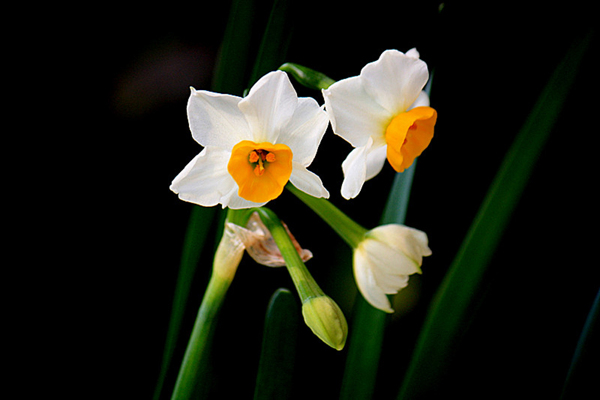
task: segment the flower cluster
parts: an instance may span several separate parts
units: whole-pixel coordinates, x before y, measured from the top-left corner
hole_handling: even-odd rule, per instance
[[[238,209],[260,207],[280,196],[287,184],[315,198],[329,199],[329,193],[318,176],[308,169],[315,157],[322,139],[330,123],[334,133],[354,146],[342,165],[344,176],[340,194],[346,199],[356,198],[365,182],[378,174],[387,160],[395,171],[401,172],[410,166],[432,140],[437,114],[429,105],[429,97],[423,90],[429,76],[427,65],[420,59],[417,51],[413,49],[405,53],[394,50],[384,51],[378,60],[366,65],[357,76],[335,82],[322,89],[324,106],[312,98],[298,97],[286,73],[282,71],[270,72],[257,81],[245,98],[192,89],[187,108],[189,123],[193,138],[204,148],[177,176],[169,187],[183,200],[207,207],[221,204],[223,208]],[[392,311],[385,295],[395,293],[406,285],[410,274],[419,273],[422,257],[430,254],[425,233],[400,225],[388,225],[366,232],[360,242],[354,244],[354,269],[358,287],[363,295],[373,306],[388,312]]]

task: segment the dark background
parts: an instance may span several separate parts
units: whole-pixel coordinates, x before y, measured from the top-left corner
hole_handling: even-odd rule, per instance
[[[28,73],[29,108],[37,118],[31,145],[52,160],[36,168],[52,200],[50,207],[33,189],[26,192],[35,205],[32,221],[42,228],[29,231],[29,236],[49,246],[42,258],[60,261],[61,268],[42,268],[37,279],[57,302],[41,308],[50,318],[32,348],[52,351],[34,363],[34,371],[52,375],[54,363],[68,357],[69,368],[48,383],[48,389],[81,398],[150,398],[158,375],[185,230],[191,208],[168,189],[171,180],[200,149],[189,133],[185,108],[190,86],[208,90],[229,10],[229,1],[190,3],[171,2],[134,7],[103,4],[70,10],[48,10],[62,15],[40,30],[33,55],[39,67]],[[387,399],[396,391],[428,304],[454,256],[505,153],[554,68],[573,41],[582,38],[593,22],[590,6],[519,2],[446,3],[440,14],[439,2],[371,2],[356,6],[336,1],[297,4],[297,26],[286,60],[314,68],[337,80],[352,76],[390,47],[406,51],[414,46],[435,73],[431,101],[440,114],[433,143],[419,159],[406,224],[428,232],[433,256],[425,260],[422,277],[413,278],[417,301],[400,316],[391,317],[376,398]],[[443,392],[469,398],[557,397],[588,310],[599,287],[598,262],[592,255],[596,247],[597,153],[594,143],[598,61],[589,56],[599,49],[595,37],[569,98],[492,263],[482,299]],[[244,259],[222,311],[214,352],[216,398],[248,398],[252,394],[265,309],[272,292],[279,287],[293,288],[285,269],[269,269]],[[291,195],[286,194],[268,205],[289,225],[299,242],[316,256],[307,265],[322,288],[337,301],[350,319],[354,294],[351,270],[333,271],[327,266],[350,256],[348,247]],[[357,199],[347,202],[338,194],[342,179],[341,163],[351,147],[328,130],[311,170],[320,175],[331,194],[331,201],[364,226],[372,229],[378,220],[394,173],[389,167],[367,184]],[[297,389],[300,398],[334,398],[346,353],[330,350],[305,329],[300,334]],[[195,280],[185,329],[190,329],[209,274],[211,254],[206,254]],[[266,22],[270,6],[266,0],[254,17]],[[313,96],[322,104],[320,94],[296,85],[300,96]],[[177,365],[184,349],[182,344],[174,357]],[[265,23],[257,23],[256,44]],[[175,376],[168,376],[167,394]]]

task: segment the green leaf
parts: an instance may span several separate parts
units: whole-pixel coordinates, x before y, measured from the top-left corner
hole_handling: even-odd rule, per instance
[[[575,350],[563,389],[561,400],[588,398],[599,398],[600,392],[596,380],[595,372],[599,371],[600,363],[599,345],[600,315],[600,290],[599,290],[587,318]]]
[[[484,274],[510,218],[526,185],[536,160],[560,112],[589,40],[585,40],[576,44],[571,48],[550,79],[521,130],[519,131],[500,168],[457,255],[450,268],[431,305],[398,397],[400,400],[424,398],[438,387],[443,373],[448,367],[470,312],[474,306],[478,289],[482,282]]]
[[[300,319],[297,302],[293,294],[288,289],[278,289],[272,297],[267,310],[263,337],[261,354],[254,395],[254,400],[284,400],[292,397],[292,381],[294,370],[294,364],[296,356],[298,331],[300,327]]]
[[[179,271],[174,296],[163,356],[160,375],[158,379],[153,398],[159,400],[165,380],[172,360],[174,350],[180,334],[181,324],[184,314],[191,286],[201,255],[208,232],[212,225],[216,213],[214,208],[207,208],[195,206],[192,209],[188,226],[185,237]]]
[[[257,1],[255,0],[234,0],[232,3],[230,13],[216,66],[212,84],[212,90],[216,92],[232,94],[241,96],[247,84],[247,78],[251,57],[251,47],[252,32],[255,25],[255,19],[253,16]]]
[[[275,0],[273,6],[266,29],[264,33],[252,74],[250,78],[249,88],[261,77],[267,73],[274,70],[284,62],[292,35],[295,23],[294,17],[293,6],[294,2],[290,0]]]
[[[319,90],[326,89],[334,83],[336,82],[322,73],[295,63],[285,63],[279,67],[279,69],[288,73],[304,86],[312,89]]]

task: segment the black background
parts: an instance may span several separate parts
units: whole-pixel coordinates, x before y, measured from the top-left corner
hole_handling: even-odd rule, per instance
[[[158,375],[185,230],[191,208],[168,189],[171,180],[200,149],[189,133],[185,109],[190,86],[208,90],[228,14],[229,2],[199,2],[133,6],[101,4],[84,8],[37,10],[44,24],[36,26],[38,34],[21,45],[31,62],[19,90],[24,96],[25,161],[34,158],[35,170],[24,178],[39,183],[19,186],[14,196],[28,200],[25,260],[41,255],[34,272],[36,305],[22,312],[34,333],[29,347],[37,357],[24,361],[34,377],[53,376],[44,387],[77,398],[150,398]],[[393,398],[428,303],[451,262],[504,155],[553,70],[572,42],[581,38],[594,22],[589,7],[570,4],[487,2],[448,4],[439,13],[439,2],[380,2],[353,6],[346,2],[318,2],[298,5],[298,21],[287,59],[341,79],[354,75],[389,47],[407,51],[414,46],[435,73],[431,101],[439,114],[434,141],[419,159],[406,224],[428,232],[433,256],[425,260],[422,277],[415,278],[419,301],[400,318],[391,319],[376,398]],[[492,263],[483,298],[443,392],[468,398],[556,398],[589,308],[598,289],[598,261],[593,256],[596,245],[596,121],[598,61],[589,56],[599,48],[595,37],[569,98]],[[249,398],[252,394],[266,304],[277,287],[293,288],[285,269],[269,269],[244,259],[223,308],[215,346],[215,398]],[[289,193],[268,205],[289,225],[299,242],[316,256],[307,265],[319,283],[351,317],[353,295],[351,270],[333,271],[326,266],[350,255],[344,244]],[[394,173],[389,167],[366,185],[358,198],[349,202],[340,197],[341,163],[351,147],[328,130],[311,170],[320,175],[331,194],[330,200],[365,227],[376,226]],[[296,390],[300,398],[334,398],[346,353],[332,351],[303,329]],[[197,273],[185,328],[190,329],[209,273],[210,253]],[[265,22],[270,5],[265,1],[254,17]],[[296,86],[300,96],[313,96],[322,104],[321,94]],[[68,366],[54,378],[58,361],[68,359]],[[264,23],[257,23],[257,38],[261,36]],[[183,344],[177,351],[175,364],[183,352]],[[175,376],[168,377],[167,394]]]

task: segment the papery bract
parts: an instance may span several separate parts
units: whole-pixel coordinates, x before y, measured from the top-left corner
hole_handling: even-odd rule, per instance
[[[259,264],[271,267],[280,267],[286,265],[282,255],[270,232],[266,227],[256,212],[254,212],[249,219],[246,228],[230,223],[226,223],[227,229],[232,231],[235,235],[243,244],[243,246],[251,257]],[[312,254],[308,249],[303,249],[292,234],[287,226],[282,222],[284,227],[302,260],[307,261],[312,258]]]

